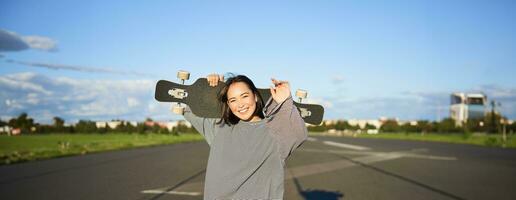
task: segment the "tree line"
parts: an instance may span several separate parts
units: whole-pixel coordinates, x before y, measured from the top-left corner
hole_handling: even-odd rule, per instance
[[[35,123],[33,119],[29,117],[27,113],[23,113],[18,116],[7,121],[7,122],[0,120],[0,127],[9,126],[14,129],[20,129],[21,134],[34,133],[38,134],[59,133],[138,133],[142,134],[149,133],[170,134],[177,135],[183,133],[196,133],[195,129],[183,123],[178,123],[178,125],[170,130],[155,123],[147,123],[154,121],[148,117],[144,122],[139,123],[135,126],[123,120],[116,128],[110,128],[109,126],[101,127],[97,127],[96,122],[89,120],[79,120],[79,122],[73,125],[65,125],[65,120],[59,117],[53,117],[53,123],[48,125],[44,124]]]
[[[505,129],[508,133],[512,133],[516,132],[516,123],[508,124],[501,121],[506,119],[496,113],[490,112],[483,118],[469,120],[461,126],[456,126],[456,122],[450,118],[439,121],[434,121],[420,120],[414,125],[407,123],[401,124],[397,121],[392,119],[384,121],[379,129],[371,124],[366,124],[363,128],[356,125],[352,125],[344,120],[340,120],[335,123],[316,126],[309,126],[308,130],[314,132],[323,132],[331,130],[357,132],[377,129],[382,133],[396,133],[400,132],[411,133],[469,133],[473,132],[496,133],[500,133]],[[177,135],[181,133],[196,133],[197,131],[192,127],[187,127],[184,123],[180,123],[171,130],[165,127],[160,126],[156,123],[150,123],[154,125],[146,125],[146,122],[154,122],[149,118],[135,126],[129,123],[124,121],[114,129],[107,126],[101,128],[97,127],[96,122],[88,120],[79,120],[79,122],[72,126],[65,125],[65,120],[59,117],[53,117],[53,123],[48,125],[35,123],[33,119],[29,117],[27,113],[23,113],[18,116],[7,121],[7,122],[0,120],[0,127],[7,126],[20,130],[22,134],[31,133],[38,133],[42,134],[51,133],[141,133],[139,134],[151,133],[170,134]]]
[[[307,130],[314,132],[324,132],[330,130],[358,132],[357,131],[364,132],[371,129],[377,129],[382,133],[397,133],[401,132],[410,133],[470,133],[474,132],[493,133],[501,133],[505,127],[507,133],[516,133],[516,123],[501,123],[507,119],[495,113],[489,112],[484,118],[476,119],[471,119],[460,126],[457,126],[455,120],[450,118],[446,118],[440,121],[435,121],[421,120],[417,121],[417,124],[406,123],[400,124],[397,120],[391,119],[383,122],[379,129],[371,124],[367,124],[363,127],[359,127],[358,125],[352,125],[343,119],[331,124],[324,124],[317,126],[309,126]]]

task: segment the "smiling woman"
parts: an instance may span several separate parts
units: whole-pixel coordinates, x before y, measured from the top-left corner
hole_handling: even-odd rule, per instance
[[[272,83],[276,86],[270,88],[272,97],[265,103],[251,80],[245,76],[239,75],[228,79],[219,96],[219,100],[223,107],[223,114],[220,119],[199,117],[193,114],[189,108],[185,109],[184,117],[203,135],[210,147],[210,153],[205,181],[204,199],[282,199],[284,190],[283,186],[285,161],[294,150],[302,144],[307,137],[307,130],[298,110],[294,106],[288,82],[272,79]],[[218,85],[221,76],[215,75],[209,75],[207,79],[211,87]]]
[[[222,117],[219,123],[223,122],[229,125],[239,123],[237,122],[241,119],[245,121],[258,121],[264,118],[262,110],[264,105],[263,100],[258,90],[250,79],[245,76],[237,76],[229,79],[225,82],[228,86],[223,88],[219,96],[219,101],[221,102],[223,113]]]

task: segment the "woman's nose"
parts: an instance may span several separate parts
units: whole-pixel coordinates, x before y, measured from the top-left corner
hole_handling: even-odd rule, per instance
[[[240,108],[242,108],[246,105],[244,103],[240,102],[238,102],[238,107]]]

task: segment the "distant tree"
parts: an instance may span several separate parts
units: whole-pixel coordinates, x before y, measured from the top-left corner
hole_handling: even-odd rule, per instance
[[[179,121],[177,126],[176,129],[177,127],[177,131],[179,134],[186,133],[197,133],[197,132],[193,127],[189,127],[183,122],[185,121]]]
[[[124,121],[120,125],[116,127],[114,131],[120,133],[131,133],[136,132],[136,127],[129,123]]]
[[[339,120],[338,120],[334,126],[334,129],[339,130],[343,130],[350,129],[351,127],[351,126],[347,121]]]
[[[96,133],[97,131],[96,123],[92,121],[86,120],[79,120],[79,121],[75,126],[75,132],[80,133]]]
[[[479,118],[481,119],[469,119],[464,125],[464,131],[467,132],[485,132],[485,130],[486,130],[484,125],[485,123],[485,119]]]
[[[62,118],[56,116],[56,117],[53,118],[53,125],[56,127],[63,127],[65,122]]]
[[[437,132],[442,133],[456,133],[463,132],[463,129],[460,127],[456,126],[456,121],[451,118],[446,118],[444,119],[438,123],[437,130]]]
[[[112,129],[108,126],[106,125],[105,127],[101,128],[97,128],[95,132],[94,133],[106,134],[107,133],[114,132],[113,129]]]
[[[4,126],[8,125],[8,123],[1,120],[0,121],[0,126]]]
[[[506,125],[506,131],[510,133],[516,133],[516,122],[514,122],[511,124]]]
[[[419,121],[418,121],[416,126],[417,132],[424,133],[435,132],[435,128],[434,124],[426,120],[421,120]]]
[[[147,126],[146,127],[144,123],[138,123],[136,127],[136,132],[142,134],[146,133],[147,129],[148,129]]]
[[[502,117],[501,115],[495,112],[488,112],[485,117],[484,120],[484,129],[489,133],[500,133],[501,131],[501,125],[500,121],[501,121]]]
[[[400,131],[407,133],[411,133],[418,132],[418,128],[417,125],[411,125],[410,123],[406,123],[399,127],[400,129]]]
[[[309,132],[323,132],[327,130],[325,126],[323,125],[320,125],[316,126],[308,126],[307,128]]]
[[[31,128],[35,126],[34,121],[32,118],[28,117],[28,114],[26,113],[22,113],[16,118],[14,118],[10,119],[8,123],[9,125],[10,126],[14,128],[20,128],[23,134],[24,133],[29,133],[31,129]]]
[[[170,131],[169,131],[167,127],[160,127],[158,131],[158,133],[163,134],[168,134],[172,132]]]
[[[160,131],[161,127],[157,124],[153,124],[155,125],[151,127],[151,131],[149,132],[154,133],[160,133]]]
[[[56,132],[53,130],[55,129],[54,126],[50,125],[42,125],[38,124],[36,127],[36,132],[42,134],[52,133]]]
[[[395,120],[388,120],[384,122],[380,128],[380,131],[383,132],[399,132],[400,130],[400,126],[399,126],[397,121]]]
[[[373,130],[377,129],[377,127],[371,124],[367,123],[366,124],[364,127],[364,130]]]
[[[56,117],[53,118],[53,127],[55,132],[64,132],[66,131],[64,125],[65,122],[64,119],[61,118],[56,116]]]
[[[346,128],[347,130],[356,131],[360,129],[360,126],[358,125],[351,125],[347,124],[350,125]]]

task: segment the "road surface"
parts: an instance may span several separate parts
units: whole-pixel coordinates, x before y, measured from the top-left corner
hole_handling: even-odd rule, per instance
[[[516,199],[516,150],[510,149],[489,148],[470,145],[450,144],[445,143],[338,137],[311,137],[288,159],[285,180],[285,199],[418,199]],[[202,199],[203,183],[209,148],[204,142],[191,143],[117,151],[9,165],[0,167],[0,199],[97,199],[176,200]]]

